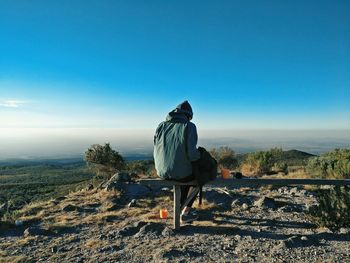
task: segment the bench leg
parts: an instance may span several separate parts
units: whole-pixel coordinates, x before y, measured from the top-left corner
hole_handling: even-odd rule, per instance
[[[202,185],[199,190],[199,200],[198,204],[201,208],[202,202]]]
[[[179,230],[180,228],[180,223],[181,203],[180,205],[181,199],[181,190],[180,185],[174,185],[174,221],[174,228],[175,230]]]

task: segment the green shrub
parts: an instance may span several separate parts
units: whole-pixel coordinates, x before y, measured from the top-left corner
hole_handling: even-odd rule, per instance
[[[127,167],[126,168],[129,172],[133,172],[138,174],[142,174],[146,175],[149,174],[152,169],[154,169],[154,161],[152,160],[137,160],[135,161],[131,161],[127,163]]]
[[[125,162],[123,157],[116,151],[111,148],[109,143],[105,143],[105,145],[93,144],[85,153],[85,158],[84,158],[87,163],[88,167],[95,171],[98,176],[105,175],[109,177],[117,171],[122,170],[125,166]]]
[[[246,157],[242,165],[241,170],[244,174],[251,175],[262,175],[267,173],[270,172],[271,168],[273,164],[273,155],[268,151],[256,151],[258,152],[249,153]]]
[[[221,147],[219,148],[214,148],[210,150],[210,154],[216,159],[220,168],[224,168],[232,170],[238,167],[238,161],[236,157],[235,153],[231,148],[227,147]]]
[[[288,174],[288,165],[284,162],[280,162],[278,163],[274,163],[273,168],[272,166],[272,171],[277,173],[282,172],[285,174]]]
[[[350,188],[345,186],[339,187],[339,186],[332,189],[326,190],[319,190],[317,194],[317,198],[319,205],[314,209],[310,212],[312,217],[316,223],[320,226],[325,226],[331,229],[338,229],[342,227],[350,227]]]
[[[306,169],[308,173],[311,177],[318,178],[325,178],[346,179],[350,179],[350,149],[336,149],[327,153],[320,155],[322,156],[310,158],[307,164]]]
[[[284,162],[282,157],[283,153],[282,148],[272,148],[268,151],[259,151],[247,154],[246,158],[242,161],[241,170],[244,174],[249,175],[257,176],[265,174],[271,174],[281,172],[288,173],[288,165]]]
[[[21,212],[18,210],[12,210],[14,211],[9,211],[5,212],[0,221],[12,223],[14,223],[17,218],[18,218],[20,214],[21,216]]]

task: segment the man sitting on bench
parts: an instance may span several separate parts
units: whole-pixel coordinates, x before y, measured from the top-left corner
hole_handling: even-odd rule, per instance
[[[168,114],[165,121],[161,122],[156,130],[154,137],[154,154],[155,166],[158,176],[166,180],[174,180],[182,182],[186,182],[193,181],[195,178],[192,168],[192,163],[199,160],[201,155],[197,147],[197,143],[198,137],[196,127],[191,121],[193,114],[191,106],[188,101],[184,101]],[[196,198],[198,191],[198,186],[195,190],[197,191],[193,197],[189,201],[187,198],[189,194],[190,188],[195,188],[185,185],[181,187],[181,207],[184,207],[181,214],[181,222],[191,222],[199,218],[195,209],[192,208],[193,203]],[[188,204],[184,203],[188,200]]]

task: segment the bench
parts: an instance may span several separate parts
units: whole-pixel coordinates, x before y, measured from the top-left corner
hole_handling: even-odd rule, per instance
[[[350,186],[350,179],[280,179],[272,178],[274,179],[253,178],[231,179],[223,179],[219,178],[206,184],[205,186],[216,187],[242,187],[240,186],[253,187],[267,185],[287,186],[290,185],[322,185],[345,186]],[[159,187],[167,187],[172,186],[174,191],[174,206],[173,225],[175,230],[180,230],[180,215],[183,207],[187,205],[190,199],[199,192],[200,196],[199,200],[201,201],[201,190],[199,186],[196,186],[193,191],[190,192],[188,197],[183,206],[181,207],[180,201],[181,195],[181,185],[196,185],[195,181],[186,182],[186,183],[171,180],[153,179],[140,179],[139,183],[150,187],[154,186]]]

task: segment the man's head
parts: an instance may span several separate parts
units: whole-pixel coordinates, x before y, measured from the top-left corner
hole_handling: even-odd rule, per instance
[[[176,108],[179,109],[183,110],[186,115],[189,119],[190,121],[193,117],[193,113],[192,108],[188,101],[187,100],[179,104]]]

